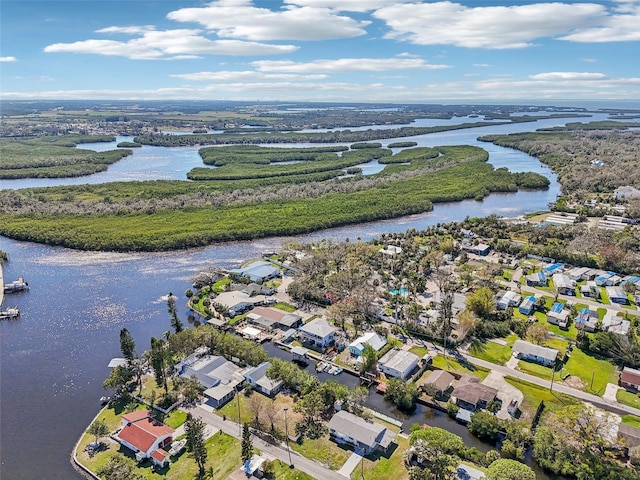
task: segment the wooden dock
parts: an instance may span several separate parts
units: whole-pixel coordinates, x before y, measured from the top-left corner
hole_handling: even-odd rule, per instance
[[[3,288],[0,288],[0,308],[2,307],[4,298],[4,280],[2,263],[0,263],[0,286]]]

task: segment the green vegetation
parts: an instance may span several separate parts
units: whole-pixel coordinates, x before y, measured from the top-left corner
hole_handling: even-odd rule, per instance
[[[439,169],[416,170],[407,175],[388,173],[375,178],[352,181],[352,177],[340,183],[329,183],[324,189],[319,185],[310,191],[302,184],[297,198],[282,198],[282,193],[274,192],[271,200],[258,202],[262,194],[248,195],[245,203],[238,204],[237,195],[213,209],[216,199],[205,194],[208,188],[182,182],[159,182],[52,188],[21,191],[22,195],[14,198],[14,203],[23,201],[31,206],[15,207],[40,213],[0,213],[0,233],[13,238],[65,246],[78,249],[128,251],[152,251],[185,248],[206,245],[214,242],[296,234],[348,224],[402,216],[431,210],[433,202],[456,201],[468,198],[481,198],[495,191],[514,191],[521,187],[530,187],[529,178],[500,169],[495,170],[486,162],[487,152],[473,147],[438,147],[441,154],[436,160],[442,165]],[[157,206],[150,204],[137,206],[128,199],[125,191],[134,198],[139,196],[157,198]],[[96,192],[104,192],[105,196],[99,204],[86,203],[84,207],[78,201],[85,198],[95,198]],[[188,190],[196,206],[184,206],[187,201],[180,194]],[[47,213],[39,209],[75,212],[86,208],[86,213]],[[114,213],[89,214],[105,209]],[[402,165],[389,167],[411,167]]]
[[[616,398],[620,403],[637,408],[640,408],[640,394],[635,394],[623,389],[619,389],[616,393]],[[640,418],[638,421],[640,422]]]
[[[554,411],[562,408],[567,405],[579,404],[578,400],[568,395],[551,391],[547,388],[538,386],[534,384],[512,377],[506,376],[505,381],[518,389],[523,393],[524,397],[523,403],[519,407],[522,412],[526,413],[530,420],[532,419],[541,401],[544,401],[545,411]]]
[[[626,415],[622,415],[622,423],[625,424],[638,428],[640,428],[640,417],[628,414]]]
[[[405,148],[414,147],[418,145],[417,142],[409,141],[405,141],[407,142],[394,142],[387,145],[387,148]]]
[[[499,365],[504,365],[511,357],[512,352],[510,347],[507,345],[501,345],[497,343],[489,341],[482,341],[477,339],[472,342],[468,352],[473,356]]]
[[[2,152],[2,166],[0,170],[0,179],[73,177],[87,175],[106,170],[110,164],[114,163],[132,153],[130,150],[114,150],[102,152],[75,148],[78,143],[101,142],[108,142],[113,141],[113,137],[103,136],[78,136],[74,137],[40,137],[32,139],[16,139],[0,138],[0,148]]]
[[[476,376],[483,380],[489,374],[489,370],[483,367],[472,365],[474,364],[461,364],[452,357],[449,356],[445,357],[442,355],[438,355],[432,359],[433,365],[436,368],[441,369],[460,374],[471,374]]]
[[[404,464],[403,455],[406,451],[409,445],[408,440],[398,435],[395,440],[398,446],[394,448],[387,454],[375,453],[364,457],[363,464],[355,468],[351,476],[352,480],[362,480],[362,474],[364,471],[364,480],[389,480],[387,479],[402,480],[408,478],[408,473]]]

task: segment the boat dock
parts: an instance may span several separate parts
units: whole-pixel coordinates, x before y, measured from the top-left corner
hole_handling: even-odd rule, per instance
[[[4,299],[5,288],[4,288],[4,278],[2,265],[0,262],[0,283],[3,287],[0,291],[0,319],[14,319],[20,317],[20,310],[16,307],[7,308],[6,310],[2,310]]]
[[[2,285],[4,287],[4,280],[2,263],[0,261],[0,285]],[[0,308],[1,308],[3,303],[4,297],[4,288],[2,289],[0,291]]]

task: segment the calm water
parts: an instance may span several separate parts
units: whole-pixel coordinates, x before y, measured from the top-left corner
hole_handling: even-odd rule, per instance
[[[139,353],[148,348],[150,336],[159,336],[170,327],[165,298],[169,291],[179,294],[183,319],[187,316],[183,293],[190,285],[190,277],[205,265],[235,266],[267,249],[272,249],[291,239],[281,238],[223,244],[195,250],[153,254],[121,254],[81,252],[0,238],[0,249],[9,252],[10,261],[4,268],[6,282],[23,275],[32,287],[28,293],[6,296],[5,306],[18,306],[23,314],[19,320],[0,322],[0,479],[29,480],[44,478],[51,480],[79,478],[70,465],[69,455],[77,439],[99,409],[98,399],[103,395],[102,382],[108,374],[107,362],[119,353],[118,331],[125,326],[133,333]],[[548,201],[554,200],[559,190],[554,176],[534,159],[521,153],[487,144],[479,144],[490,151],[490,162],[496,166],[507,166],[512,170],[532,170],[541,172],[553,180],[550,190],[492,195],[481,202],[471,201],[437,205],[433,212],[398,219],[333,229],[295,238],[302,240],[359,238],[366,240],[385,232],[400,232],[410,228],[421,229],[434,224],[494,213],[507,216],[546,209]],[[102,173],[79,179],[2,181],[2,189],[65,184],[96,183],[119,180],[182,179],[191,168],[202,165],[196,147],[173,149],[157,147],[143,147]],[[420,136],[414,139],[421,145],[478,144],[475,139],[478,135],[530,130],[563,122],[546,120],[536,123],[490,127]],[[97,144],[84,147],[109,150],[113,145]],[[372,397],[371,402],[382,400]]]

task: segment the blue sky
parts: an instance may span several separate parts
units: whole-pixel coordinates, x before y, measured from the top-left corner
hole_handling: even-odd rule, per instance
[[[168,99],[381,102],[408,103],[485,103],[640,100],[640,0],[547,1],[541,0],[217,0],[213,1],[133,0],[2,0],[0,7],[0,99]]]

